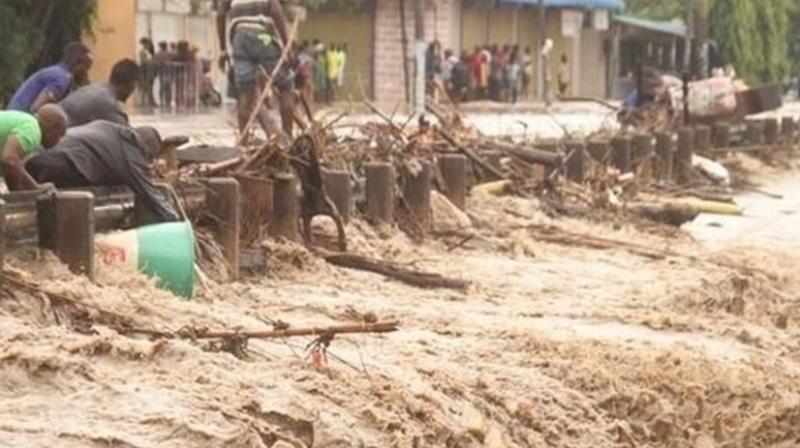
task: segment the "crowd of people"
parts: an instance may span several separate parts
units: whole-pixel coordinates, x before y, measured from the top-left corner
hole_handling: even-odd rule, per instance
[[[142,74],[139,87],[139,105],[150,108],[157,107],[168,109],[175,107],[180,110],[196,107],[199,103],[206,106],[217,106],[221,104],[222,98],[214,86],[211,76],[211,61],[198,56],[199,48],[185,40],[169,43],[163,40],[156,46],[150,38],[146,37],[139,40],[140,47],[138,56]],[[159,94],[156,100],[156,89]]]
[[[534,57],[531,47],[522,48],[518,45],[497,45],[477,46],[471,51],[462,51],[459,56],[449,49],[444,50],[437,40],[428,45],[425,61],[425,70],[429,95],[440,100],[442,95],[447,95],[451,101],[457,103],[469,101],[486,100],[515,103],[521,100],[529,100],[531,93],[531,82],[534,78]],[[560,95],[566,95],[570,88],[569,67],[566,55],[561,55],[557,77],[557,86]]]
[[[297,86],[306,101],[310,104],[315,102],[329,104],[336,100],[338,91],[343,87],[347,62],[348,47],[346,43],[336,44],[332,43],[326,44],[316,39],[310,42],[306,40],[297,45],[293,53],[297,54]]]
[[[131,59],[120,60],[113,66],[109,79],[102,83],[88,84],[88,73],[93,63],[93,54],[84,44],[76,42],[65,46],[60,62],[35,72],[18,87],[4,111],[0,111],[0,173],[8,190],[48,190],[54,188],[71,188],[127,185],[158,221],[171,221],[180,219],[174,208],[156,186],[152,178],[152,164],[162,151],[162,139],[153,127],[132,128],[122,105],[130,98],[143,78],[147,80],[147,72]]]

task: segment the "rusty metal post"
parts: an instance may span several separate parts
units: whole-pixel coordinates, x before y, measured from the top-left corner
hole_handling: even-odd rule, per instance
[[[686,184],[691,181],[692,163],[692,159],[695,147],[695,130],[686,126],[678,132],[677,149],[674,160],[674,174],[676,182],[680,184]]]
[[[207,200],[207,212],[214,217],[215,224],[214,228],[215,236],[221,245],[230,268],[231,277],[235,280],[239,278],[240,270],[240,247],[241,225],[241,192],[239,182],[232,178],[211,178],[207,183],[210,191]]]
[[[796,122],[793,116],[784,116],[781,121],[781,134],[784,142],[789,143],[793,142],[795,138],[796,132]]]
[[[39,236],[39,246],[53,251],[60,260],[67,265],[71,272],[84,275],[92,279],[94,275],[94,238],[95,234],[94,211],[94,194],[86,192],[58,192],[40,197],[37,201],[37,217]]]
[[[649,182],[653,179],[654,163],[654,144],[655,144],[653,136],[649,134],[636,134],[633,139],[633,143],[634,165],[640,179],[644,182]]]
[[[582,184],[585,180],[585,168],[586,144],[581,141],[571,141],[566,144],[567,156],[569,157],[566,161],[566,175],[568,179],[574,182]]]
[[[449,154],[438,157],[439,165],[444,183],[443,187],[444,189],[443,194],[456,206],[463,211],[466,207],[467,183],[467,174],[468,160],[464,155],[456,154]]]
[[[768,145],[774,145],[778,144],[780,136],[780,121],[776,118],[768,118],[763,121],[764,125],[764,142]]]
[[[376,223],[392,223],[394,216],[395,182],[395,175],[393,166],[389,163],[379,162],[367,163],[365,167],[366,177],[366,212],[367,218]]]
[[[730,148],[731,129],[731,125],[728,123],[715,123],[712,130],[713,138],[713,146],[716,148]]]
[[[763,145],[764,141],[764,125],[763,121],[759,120],[749,120],[746,124],[745,138],[746,144],[753,146]]]
[[[631,138],[622,136],[612,139],[611,144],[612,146],[611,165],[623,173],[627,173],[632,171],[632,143]]]
[[[409,208],[417,222],[422,229],[426,229],[430,226],[431,204],[432,172],[432,167],[430,163],[426,161],[420,161],[420,170],[416,173],[409,172],[404,187],[403,196]]]
[[[346,171],[336,170],[323,170],[323,177],[324,187],[327,194],[336,207],[344,223],[348,223],[350,219],[352,207],[352,188],[350,180],[350,173]]]
[[[704,152],[708,152],[712,147],[712,136],[711,127],[704,125],[696,125],[695,128],[695,151],[703,153]]]
[[[673,171],[676,142],[674,134],[667,132],[661,132],[656,134],[656,153],[654,169],[656,179],[660,182],[667,182],[671,180],[673,176]]]
[[[298,227],[299,211],[299,203],[297,195],[297,178],[291,173],[280,173],[275,175],[273,186],[273,215],[268,228],[268,233],[274,238],[283,238],[290,241],[299,241]]]
[[[610,145],[609,141],[601,140],[595,140],[589,142],[587,148],[590,157],[597,162],[605,165],[609,163],[610,155]]]

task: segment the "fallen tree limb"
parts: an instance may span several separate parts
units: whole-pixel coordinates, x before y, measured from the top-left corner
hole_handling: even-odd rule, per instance
[[[525,162],[533,164],[539,164],[551,167],[557,167],[563,165],[563,158],[561,154],[535,149],[524,148],[513,144],[496,141],[485,140],[483,144],[488,148],[498,150],[519,158]]]
[[[431,288],[465,289],[469,286],[469,282],[459,279],[448,278],[438,274],[415,271],[381,260],[371,259],[360,255],[339,253],[322,254],[325,261],[336,266],[370,272],[382,275],[416,287]]]
[[[506,178],[505,174],[478,156],[476,153],[460,144],[456,140],[449,132],[439,127],[437,130],[445,141],[457,149],[478,165],[497,178],[498,181]]]

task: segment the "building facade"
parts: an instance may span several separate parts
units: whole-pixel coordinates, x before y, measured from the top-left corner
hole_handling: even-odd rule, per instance
[[[347,44],[348,52],[344,87],[338,99],[358,100],[367,96],[385,107],[406,104],[413,100],[412,81],[416,72],[414,0],[367,0],[360,2],[330,0],[318,8],[304,11],[298,40],[317,39],[327,44]],[[104,79],[114,62],[124,57],[136,57],[139,37],[149,37],[155,42],[185,40],[198,47],[200,57],[216,60],[218,53],[212,0],[99,0],[99,13],[95,36],[89,39],[97,57],[92,79]],[[538,0],[424,0],[425,41],[439,40],[443,48],[458,52],[486,45],[517,45],[531,48],[536,60],[536,79],[531,83],[541,89],[537,54],[540,50]],[[609,10],[624,6],[621,0],[546,0],[546,36],[554,43],[548,65],[548,79],[553,85],[561,55],[567,55],[571,74],[571,95],[604,97],[608,95],[609,63],[612,36],[610,29]],[[215,72],[215,78],[223,92],[225,77]]]

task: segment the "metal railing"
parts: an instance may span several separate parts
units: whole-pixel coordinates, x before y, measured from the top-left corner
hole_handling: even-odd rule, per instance
[[[222,97],[213,84],[208,69],[209,62],[200,60],[187,62],[146,63],[141,65],[141,74],[138,92],[138,105],[147,108],[157,108],[180,111],[193,110],[203,106],[210,107],[218,107],[222,101]]]

